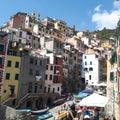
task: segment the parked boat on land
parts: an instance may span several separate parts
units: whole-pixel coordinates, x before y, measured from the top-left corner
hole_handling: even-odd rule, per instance
[[[43,120],[53,117],[52,113],[48,112],[44,114],[38,116],[38,120]]]
[[[31,112],[31,109],[16,109],[16,112]]]
[[[47,108],[39,110],[31,111],[31,114],[34,115],[39,115],[47,113],[49,111],[49,107],[47,107]]]
[[[54,106],[57,106],[63,104],[65,102],[66,98],[62,98],[55,100],[53,103]]]

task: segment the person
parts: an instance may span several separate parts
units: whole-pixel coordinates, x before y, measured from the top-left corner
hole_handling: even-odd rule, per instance
[[[66,104],[64,103],[63,108],[65,111],[66,107]]]
[[[62,114],[61,113],[59,109],[58,111],[58,115]]]
[[[95,109],[94,112],[94,116],[93,120],[99,120],[99,113],[97,109]]]
[[[85,115],[83,119],[84,120],[90,120],[90,116],[89,115]]]
[[[105,110],[103,109],[105,108],[101,108],[100,112],[99,113],[99,114],[101,118],[105,118],[106,114]]]
[[[83,120],[82,110],[78,110],[77,115],[78,120]]]
[[[84,118],[85,115],[89,115],[90,117],[90,112],[88,108],[85,106],[83,108],[82,114]]]

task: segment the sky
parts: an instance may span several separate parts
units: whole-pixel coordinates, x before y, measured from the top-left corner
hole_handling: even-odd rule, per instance
[[[18,12],[22,12],[30,14],[34,12],[36,12],[40,14],[40,19],[47,17],[53,18],[65,21],[66,22],[68,27],[75,25],[75,29],[78,31],[82,31],[89,30],[89,31],[102,30],[104,27],[108,29],[115,29],[117,25],[117,23],[120,17],[120,0],[1,0],[0,5],[0,26],[2,26],[5,22],[10,21],[10,17],[14,15]]]

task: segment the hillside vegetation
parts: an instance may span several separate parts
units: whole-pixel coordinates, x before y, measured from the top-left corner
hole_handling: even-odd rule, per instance
[[[109,40],[111,36],[112,38],[115,34],[115,29],[106,29],[104,28],[103,30],[99,30],[92,32],[98,35],[101,39],[105,40]]]

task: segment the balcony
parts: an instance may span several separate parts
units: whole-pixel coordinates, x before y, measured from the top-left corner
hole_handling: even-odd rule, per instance
[[[0,82],[2,82],[2,77],[0,77]]]
[[[9,94],[10,99],[11,98],[15,98],[16,96],[16,94]]]
[[[5,51],[0,51],[0,55],[5,55]]]
[[[4,64],[0,64],[0,68],[4,68]]]

